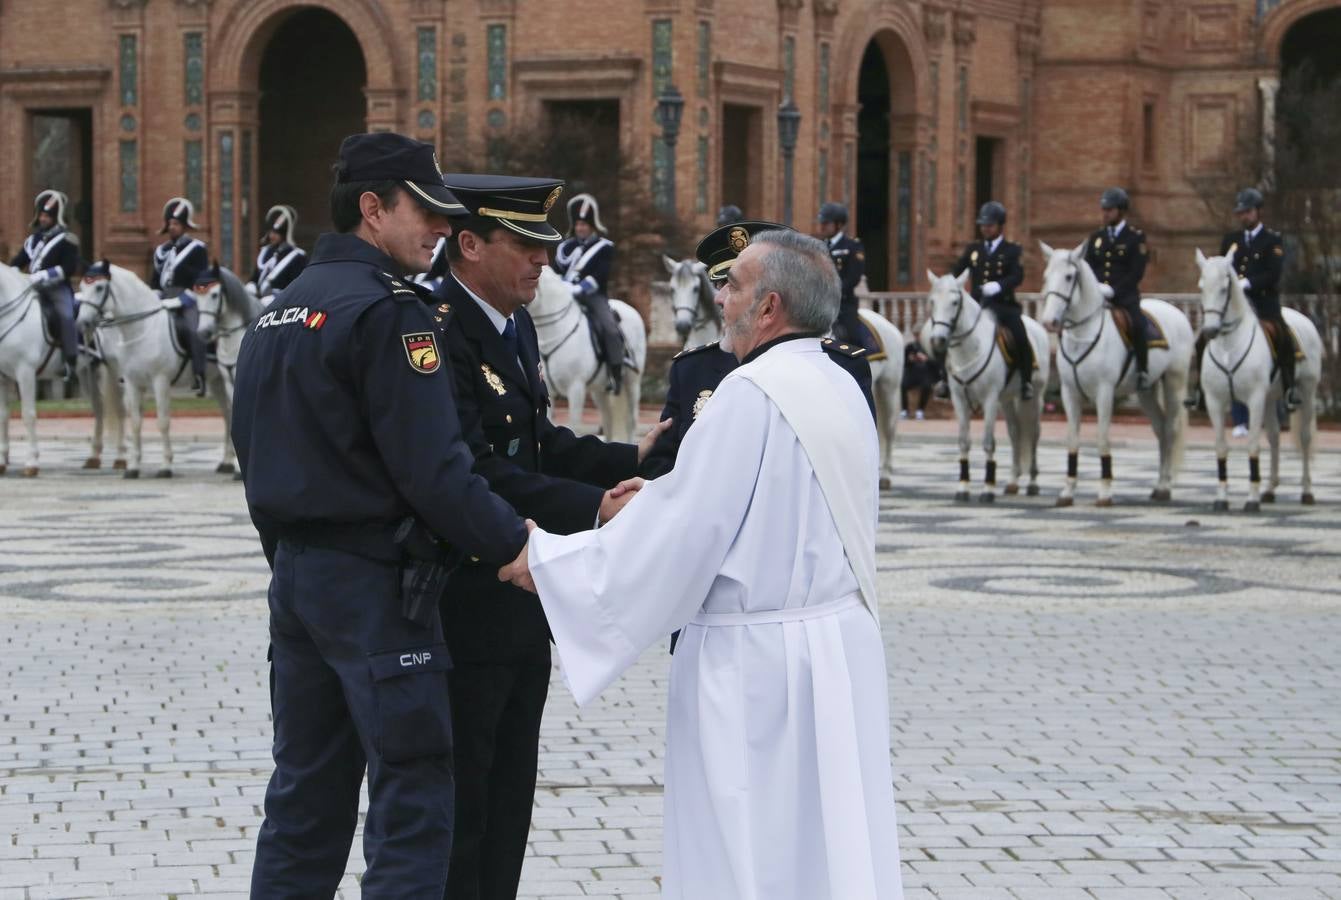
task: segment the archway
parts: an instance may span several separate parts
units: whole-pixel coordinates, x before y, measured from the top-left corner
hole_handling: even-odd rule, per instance
[[[341,18],[326,9],[305,6],[290,13],[277,25],[262,53],[259,69],[258,211],[252,220],[259,223],[266,209],[275,204],[290,204],[298,211],[297,241],[309,250],[317,234],[330,229],[328,197],[332,178],[330,167],[342,138],[366,130],[367,110],[366,94],[367,76],[364,55],[357,36]],[[242,235],[243,247],[259,235]]]
[[[889,259],[891,212],[891,77],[882,52],[873,40],[865,49],[858,78],[858,143],[855,212],[861,238],[867,248],[866,273],[868,287],[874,291],[889,290]]]

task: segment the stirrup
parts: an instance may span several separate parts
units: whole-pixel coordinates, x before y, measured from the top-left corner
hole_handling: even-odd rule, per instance
[[[1199,385],[1190,385],[1182,404],[1189,410],[1194,410],[1201,404],[1202,398],[1201,390]]]

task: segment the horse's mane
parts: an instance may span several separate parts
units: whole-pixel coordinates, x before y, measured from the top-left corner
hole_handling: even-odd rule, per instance
[[[0,295],[0,299],[5,299],[27,288],[27,280],[19,269],[0,263],[0,285],[4,285],[5,289]]]
[[[219,265],[218,272],[224,298],[229,307],[240,314],[245,322],[250,322],[256,319],[264,309],[259,300],[246,290],[242,281],[231,269]]]

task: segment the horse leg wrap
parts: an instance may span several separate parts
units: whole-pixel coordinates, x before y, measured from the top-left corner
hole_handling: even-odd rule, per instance
[[[1227,482],[1228,478],[1227,473],[1227,458],[1219,458],[1217,461],[1217,474],[1219,482]]]
[[[994,486],[996,482],[996,464],[995,460],[988,460],[986,463],[985,483],[990,486]]]
[[[1249,468],[1250,482],[1254,484],[1259,484],[1261,480],[1260,471],[1260,462],[1259,457],[1253,456],[1249,458]]]
[[[959,460],[959,480],[962,482],[968,482],[970,479],[970,469],[969,462],[966,458]]]
[[[1111,455],[1105,455],[1100,457],[1101,469],[1101,478],[1104,480],[1111,480],[1113,476],[1112,461]]]
[[[1073,479],[1078,478],[1078,452],[1069,452],[1067,459],[1067,477]]]

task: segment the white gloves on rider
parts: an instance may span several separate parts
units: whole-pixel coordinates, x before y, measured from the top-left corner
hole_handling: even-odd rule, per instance
[[[984,284],[981,289],[982,296],[989,298],[999,295],[1002,291],[1001,285],[997,281],[992,281]]]
[[[245,290],[253,297],[257,297],[258,293],[256,283],[248,281],[244,285]]]
[[[1111,285],[1102,282],[1099,286],[1100,292],[1106,300],[1111,300],[1115,296],[1115,292]]]
[[[572,296],[577,297],[581,296],[584,292],[581,283],[574,283],[569,285],[569,288]]]
[[[1239,285],[1245,293],[1251,289],[1251,283],[1246,277],[1239,280]]]
[[[48,271],[46,270],[40,270],[40,271],[29,274],[29,279],[31,284],[39,286],[43,285],[49,280]]]

